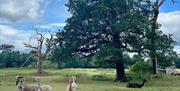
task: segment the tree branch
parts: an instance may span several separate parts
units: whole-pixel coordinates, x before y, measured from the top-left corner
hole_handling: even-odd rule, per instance
[[[24,43],[25,47],[28,47],[33,49],[38,50],[38,47],[33,46],[29,44],[25,43],[25,45]]]
[[[158,9],[165,1],[166,0],[161,0],[159,4],[158,5]]]
[[[49,31],[50,36],[49,40],[48,37],[46,41],[46,46],[47,48],[44,55],[46,56],[55,46],[55,44],[53,40],[54,40],[54,35],[55,37],[54,31],[53,33]]]

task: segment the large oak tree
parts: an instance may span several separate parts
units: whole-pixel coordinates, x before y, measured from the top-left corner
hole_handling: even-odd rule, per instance
[[[65,6],[67,6],[69,11],[72,15],[71,17],[67,19],[66,23],[67,23],[63,30],[58,33],[57,34],[58,40],[60,47],[62,47],[66,46],[66,48],[70,49],[72,55],[78,54],[82,56],[89,56],[93,55],[98,52],[102,51],[106,51],[109,55],[111,58],[111,62],[112,60],[115,64],[116,72],[116,80],[121,80],[121,81],[126,79],[124,68],[123,54],[129,52],[136,52],[140,53],[141,49],[142,50],[145,34],[149,27],[148,25],[148,21],[149,17],[148,16],[150,1],[134,0],[69,0],[69,3]]]

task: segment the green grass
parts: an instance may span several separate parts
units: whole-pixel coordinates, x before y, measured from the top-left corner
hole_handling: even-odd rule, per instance
[[[64,69],[62,70],[46,70],[47,74],[42,76],[42,80],[41,80],[43,84],[47,84],[52,86],[53,87],[53,91],[65,91],[65,89],[68,83],[68,77],[73,76],[77,76],[77,81],[78,87],[79,85],[78,91],[180,91],[180,76],[175,76],[177,77],[172,76],[162,75],[158,78],[154,79],[150,79],[146,85],[141,89],[134,89],[126,88],[126,84],[128,83],[116,82],[113,81],[113,80],[115,76],[115,70],[113,69],[95,69],[91,70],[85,69]],[[15,80],[15,76],[18,74],[20,74],[24,76],[25,77],[24,82],[24,84],[35,84],[35,74],[33,74],[37,71],[34,69],[0,69],[0,91],[16,91]]]

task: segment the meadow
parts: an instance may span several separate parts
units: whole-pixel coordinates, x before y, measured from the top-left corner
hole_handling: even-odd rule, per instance
[[[115,70],[113,69],[70,69],[54,70],[50,69],[52,70],[44,70],[48,73],[46,73],[41,76],[41,80],[42,84],[47,84],[52,86],[53,90],[54,91],[65,91],[66,85],[67,87],[69,77],[74,76],[76,76],[77,77],[78,91],[180,91],[180,76],[174,76],[162,75],[158,78],[154,79],[149,79],[147,83],[144,87],[140,89],[138,88],[134,89],[130,88],[126,88],[127,82],[114,82],[113,80],[115,76]],[[24,75],[24,84],[35,84],[35,80],[36,74],[35,75],[36,70],[34,69],[0,69],[0,91],[16,91],[15,80],[16,75],[21,74],[23,77]]]

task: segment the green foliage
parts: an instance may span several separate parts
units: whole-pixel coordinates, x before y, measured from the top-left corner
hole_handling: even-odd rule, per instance
[[[57,63],[59,69],[66,68],[91,68],[96,66],[92,61],[92,59],[90,58],[82,58],[78,55],[75,55],[70,58],[63,56],[63,55],[67,54],[65,53],[61,55],[59,55],[58,59],[56,55],[59,54],[61,54],[61,51],[58,52],[58,50],[55,55],[49,55],[48,60],[50,60],[55,63]],[[52,54],[54,54],[53,52]]]
[[[1,45],[0,46],[0,50],[10,50],[14,48],[14,46],[9,44],[3,44]]]
[[[146,62],[143,61],[139,61],[135,63],[135,64],[130,67],[130,71],[138,74],[139,73],[146,73],[150,72],[151,68],[150,64]]]
[[[29,66],[28,64],[28,68],[36,68],[36,62],[32,62]]]
[[[91,78],[92,80],[101,81],[110,81],[112,79],[108,78],[105,74],[103,75],[92,75]]]
[[[56,63],[51,63],[53,62],[47,60],[43,62],[43,68],[46,69],[57,69],[58,67]]]
[[[20,67],[28,58],[31,54],[27,53],[20,53],[19,51],[5,50],[1,52],[0,53],[0,68],[15,67]],[[25,64],[25,68],[26,67],[34,61],[35,60],[33,57],[29,59],[29,61]]]
[[[58,68],[58,64],[56,63],[51,62],[51,61],[46,60],[44,61],[43,62],[43,69],[57,69]],[[36,68],[37,64],[36,66],[36,62],[34,62],[27,67],[29,68]]]
[[[176,68],[180,68],[180,57],[178,57],[175,62],[175,64]]]
[[[132,79],[133,80],[138,80],[149,79],[150,75],[151,67],[149,63],[142,61],[138,61],[130,67],[130,72],[131,72],[130,76]]]
[[[174,66],[175,61],[176,63],[177,57],[177,56],[175,52],[169,53],[171,52],[167,52],[165,53],[161,53],[157,54],[158,65],[163,68],[167,67]]]
[[[175,64],[176,68],[180,68],[180,62],[176,61]]]
[[[69,0],[69,2],[65,5],[68,7],[68,11],[73,15],[71,17],[67,19],[66,23],[67,23],[63,30],[58,32],[57,35],[57,41],[59,44],[59,48],[63,48],[67,49],[67,53],[70,53],[70,56],[73,57],[72,55],[77,54],[81,56],[85,56],[85,57],[94,55],[98,52],[101,52],[99,56],[106,59],[101,61],[104,61],[106,65],[102,65],[106,67],[108,63],[112,63],[111,64],[107,66],[122,65],[120,66],[116,66],[117,70],[118,68],[123,70],[119,71],[117,71],[118,73],[117,81],[118,80],[120,76],[122,80],[125,75],[124,72],[124,62],[123,54],[127,52],[127,51],[132,52],[138,52],[140,51],[143,44],[142,41],[146,32],[144,31],[148,30],[148,19],[149,19],[148,15],[150,2],[144,2],[140,0],[136,1],[136,0],[82,0]],[[60,52],[58,55],[60,56]],[[64,53],[66,52],[61,52]]]

